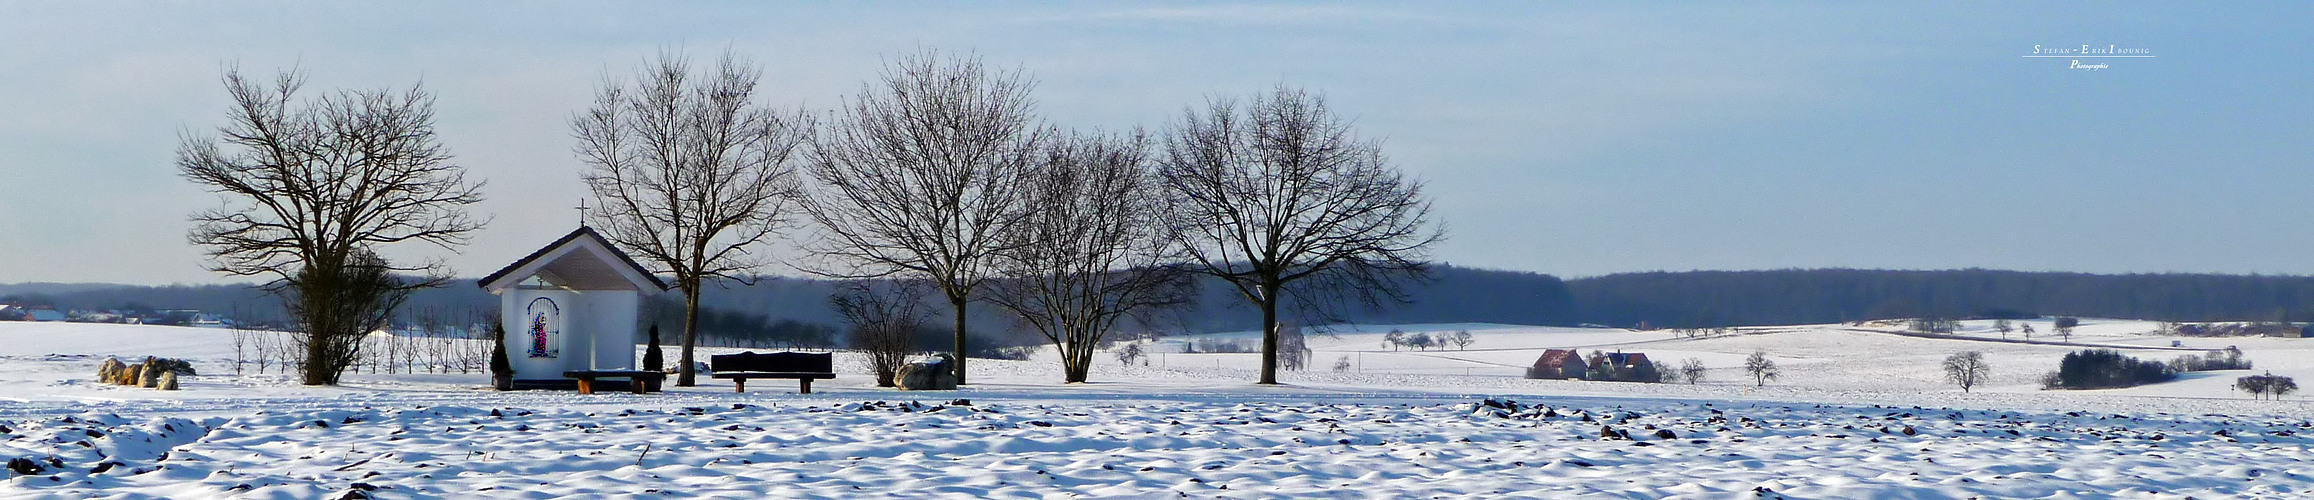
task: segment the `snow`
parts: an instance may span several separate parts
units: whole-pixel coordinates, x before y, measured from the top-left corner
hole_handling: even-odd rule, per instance
[[[1103,354],[1088,384],[1063,384],[1050,349],[1027,361],[973,360],[973,385],[961,391],[905,392],[873,387],[862,357],[838,353],[838,379],[815,383],[812,396],[773,380],[736,395],[722,379],[651,395],[489,391],[483,374],[353,374],[339,387],[306,387],[279,373],[234,375],[229,330],[94,324],[0,322],[0,460],[22,458],[44,470],[0,483],[0,497],[109,498],[333,498],[355,489],[376,498],[501,497],[949,496],[954,497],[1393,497],[1846,498],[2299,497],[2314,494],[2308,399],[2254,400],[2229,388],[2234,377],[2255,373],[2314,377],[2314,339],[2164,337],[2153,322],[2088,319],[2066,346],[2000,342],[1988,322],[1967,321],[1952,337],[1894,335],[1895,326],[1816,325],[1748,328],[1697,339],[1665,332],[1475,324],[1348,326],[1310,337],[1312,370],[1283,373],[1283,386],[1252,385],[1258,354],[1155,354],[1145,366],[1124,366]],[[2258,370],[2196,373],[2172,383],[2103,391],[2041,391],[2036,380],[2065,354],[2086,345],[2132,346],[2130,356],[2161,358],[2238,345]],[[1520,379],[1522,369],[1546,348],[1639,352],[1672,365],[1696,357],[1713,369],[1702,384],[1647,384]],[[191,358],[200,372],[174,393],[88,381],[103,356],[148,356]],[[1994,367],[1993,381],[1965,394],[1942,380],[1938,362],[1961,350],[1981,350]],[[1466,349],[1395,350],[1379,340],[1389,330],[1433,333],[1467,331],[1477,340]],[[1754,350],[1782,364],[1784,376],[1758,388],[1736,368]]]

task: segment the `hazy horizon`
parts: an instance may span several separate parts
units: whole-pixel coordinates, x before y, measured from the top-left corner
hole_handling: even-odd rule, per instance
[[[1095,4],[878,4],[402,3],[73,3],[0,4],[0,124],[0,283],[218,284],[250,281],[206,272],[200,249],[186,242],[187,216],[217,200],[176,175],[172,157],[181,133],[203,134],[224,122],[227,99],[218,77],[227,66],[263,77],[294,66],[309,75],[308,96],[344,88],[403,88],[421,82],[436,95],[440,139],[474,178],[488,181],[475,214],[496,219],[457,254],[413,245],[389,250],[398,259],[446,258],[455,275],[482,276],[573,229],[583,189],[566,119],[587,106],[604,74],[621,75],[661,49],[708,59],[727,49],[764,65],[765,103],[824,112],[873,77],[885,57],[922,48],[975,52],[989,64],[1030,74],[1046,119],[1062,127],[1158,130],[1186,107],[1288,84],[1322,92],[1409,175],[1425,180],[1449,239],[1432,252],[1439,263],[1580,277],[1655,270],[1988,269],[2065,272],[2314,275],[2314,219],[2314,200],[2300,186],[2314,186],[2314,97],[2295,52],[2314,40],[2298,23],[2314,16],[2311,5],[2029,4],[1687,6],[1679,4],[1540,5],[1527,3]]]

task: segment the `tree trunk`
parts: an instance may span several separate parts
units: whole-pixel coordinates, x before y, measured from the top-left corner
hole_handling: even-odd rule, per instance
[[[698,314],[700,289],[698,280],[690,280],[682,284],[685,298],[685,315],[680,360],[679,373],[676,385],[680,387],[691,387],[696,385],[696,377],[695,348],[698,336],[696,330]]]
[[[308,332],[311,337],[307,345],[307,360],[302,376],[304,385],[333,385],[335,381],[330,379],[328,374],[322,367],[326,365],[325,360],[332,355],[327,335]]]
[[[954,322],[955,343],[953,353],[955,364],[955,373],[957,385],[966,385],[967,336],[966,323],[967,319],[966,304],[966,297],[962,294],[953,292],[949,294],[950,301],[955,313]]]
[[[1082,349],[1067,354],[1064,363],[1065,383],[1085,383],[1088,379],[1090,360],[1090,353]]]
[[[1060,336],[1054,343],[1064,368],[1064,383],[1086,383],[1089,364],[1089,346],[1085,344],[1082,332],[1070,332],[1064,327]]]
[[[1277,309],[1279,300],[1278,293],[1278,286],[1266,283],[1261,286],[1262,297],[1260,306],[1263,314],[1263,346],[1262,365],[1258,384],[1269,385],[1278,385],[1276,374],[1278,366],[1280,341],[1278,327]]]

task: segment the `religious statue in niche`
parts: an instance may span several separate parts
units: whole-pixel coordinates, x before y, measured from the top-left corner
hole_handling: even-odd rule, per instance
[[[540,297],[532,301],[526,309],[527,314],[530,318],[529,326],[530,346],[528,350],[529,358],[555,358],[558,354],[557,342],[561,323],[559,307],[550,298]]]

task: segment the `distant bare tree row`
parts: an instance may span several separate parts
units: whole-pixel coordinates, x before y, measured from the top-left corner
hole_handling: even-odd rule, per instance
[[[487,326],[497,321],[496,314],[482,310],[453,311],[447,308],[435,307],[416,310],[411,321],[398,331],[379,330],[358,338],[357,358],[346,365],[346,371],[376,373],[476,373],[485,369],[492,341]],[[263,374],[277,369],[284,373],[300,369],[305,358],[296,341],[298,334],[237,327],[232,332],[235,374],[245,373],[253,365],[257,373]]]
[[[243,374],[253,364],[257,373],[263,374],[277,368],[285,374],[296,368],[302,358],[289,341],[287,333],[246,329],[236,327],[232,333],[235,361],[235,374]]]
[[[390,333],[369,335],[365,339],[364,355],[355,367],[371,373],[476,373],[485,369],[492,343],[487,325],[500,321],[496,314],[485,310],[456,311],[440,307],[427,307],[415,311],[405,328]]]
[[[1394,330],[1384,335],[1384,343],[1395,348],[1413,347],[1419,350],[1433,347],[1444,348],[1450,345],[1458,349],[1467,349],[1469,345],[1475,342],[1475,337],[1466,330],[1459,330],[1450,334],[1443,332],[1435,336],[1428,333],[1419,332],[1411,334],[1398,330]]]

